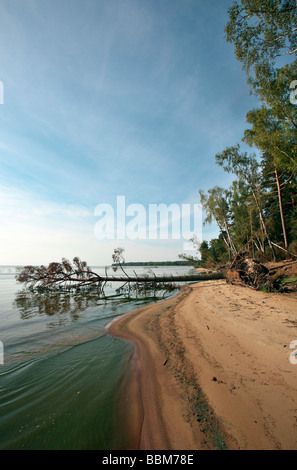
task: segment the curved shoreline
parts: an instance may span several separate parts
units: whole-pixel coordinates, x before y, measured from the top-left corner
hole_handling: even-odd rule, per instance
[[[147,365],[151,362],[148,358],[149,352],[145,347],[140,338],[130,329],[131,323],[137,316],[145,313],[151,306],[155,307],[155,304],[139,308],[113,321],[109,326],[109,333],[114,337],[134,344],[134,351],[131,357],[130,363],[129,378],[130,383],[127,389],[127,396],[130,392],[133,398],[131,398],[126,409],[126,421],[128,424],[128,432],[132,434],[131,441],[131,445],[134,450],[148,449],[152,446],[155,450],[169,447],[166,437],[166,432],[164,428],[158,437],[158,445],[153,444],[152,439],[147,432],[147,423],[146,425],[147,414],[145,410],[149,405],[145,391],[147,384],[146,376],[144,375],[144,371],[148,372]],[[156,417],[154,413],[154,418],[159,424],[156,429],[150,418],[149,425],[158,432],[162,427],[160,427],[160,416]],[[149,367],[150,380],[155,383],[154,371]],[[156,410],[156,404],[152,407]]]
[[[203,281],[196,284],[183,287],[181,292],[172,298],[140,308],[110,324],[110,335],[132,342],[135,348],[132,357],[133,397],[130,402],[137,409],[129,426],[138,434],[136,448],[148,450],[257,449],[297,449],[296,419],[297,411],[297,387],[296,383],[297,367],[289,363],[290,342],[296,334],[291,328],[296,325],[297,298],[278,294],[268,294],[237,286],[228,285],[225,281]]]
[[[134,347],[129,375],[132,383],[132,390],[134,398],[130,400],[130,405],[128,409],[129,421],[129,432],[132,432],[134,446],[134,450],[196,450],[199,442],[199,449],[215,448],[210,442],[212,439],[209,435],[209,443],[205,441],[205,434],[201,439],[201,426],[196,424],[196,428],[193,432],[193,420],[189,419],[183,400],[184,388],[180,380],[175,377],[178,371],[174,371],[173,365],[168,365],[168,359],[153,332],[153,321],[165,311],[173,309],[187,296],[192,286],[183,286],[178,294],[168,299],[139,308],[113,321],[109,326],[109,332],[113,337],[133,343]],[[200,390],[200,407],[205,409],[203,420],[216,421],[215,417],[209,417],[210,410]],[[217,422],[215,432],[220,435]],[[138,410],[135,414],[135,403],[138,403]],[[138,439],[134,438],[137,431],[139,434]],[[187,381],[191,380],[188,376]]]

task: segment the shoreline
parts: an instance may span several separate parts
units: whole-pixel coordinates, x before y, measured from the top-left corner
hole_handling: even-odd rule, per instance
[[[187,285],[182,287],[178,293],[165,300],[138,308],[112,321],[109,325],[109,333],[112,337],[127,341],[134,345],[134,352],[131,358],[129,375],[132,386],[127,389],[132,390],[133,398],[131,396],[126,413],[129,430],[132,434],[132,441],[133,450],[196,450],[198,441],[201,449],[208,449],[209,445],[205,442],[205,435],[201,433],[200,425],[193,436],[191,420],[185,415],[183,400],[179,400],[183,394],[183,388],[179,382],[172,374],[171,365],[168,369],[168,360],[166,354],[155,341],[154,335],[149,335],[152,318],[157,318],[163,312],[176,307],[187,295],[193,285]],[[199,391],[203,421],[216,421],[215,417],[211,419],[210,411],[207,406],[200,390]],[[210,448],[225,448],[220,441],[220,432],[217,428],[215,432],[218,443]],[[138,403],[138,410],[135,414],[135,403]],[[138,430],[138,439],[136,436]]]
[[[223,280],[200,282],[182,287],[178,294],[166,300],[141,307],[111,323],[109,332],[112,336],[134,343],[131,364],[132,386],[130,404],[134,408],[133,419],[129,422],[130,431],[134,432],[134,448],[148,450],[258,449],[297,449],[297,365],[292,365],[289,360],[291,340],[297,339],[296,321],[297,297],[280,294],[268,294],[243,287],[229,285]]]
[[[160,308],[164,308],[173,301],[178,299],[182,292],[180,292],[169,299],[141,307],[112,322],[109,326],[109,331],[112,336],[121,340],[128,341],[134,345],[134,352],[131,358],[129,375],[133,384],[134,393],[127,410],[127,416],[131,416],[131,403],[138,402],[140,408],[135,421],[135,415],[133,415],[132,422],[129,419],[129,430],[135,437],[135,429],[139,431],[138,439],[132,438],[132,443],[138,442],[138,446],[132,450],[154,450],[173,449],[168,434],[168,430],[165,425],[161,408],[163,404],[161,398],[155,364],[151,353],[152,349],[159,355],[158,349],[154,349],[152,342],[149,346],[143,341],[143,337],[139,332],[133,331],[134,322],[138,322],[139,319],[143,320],[143,315],[154,315],[158,312]],[[144,335],[148,334],[146,323],[142,323]],[[163,357],[163,363],[167,360]]]

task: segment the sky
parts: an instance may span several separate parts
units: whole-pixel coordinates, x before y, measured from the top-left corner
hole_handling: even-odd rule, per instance
[[[185,239],[119,239],[116,230],[113,239],[100,239],[95,230],[103,216],[98,209],[104,203],[114,209],[115,224],[118,214],[117,197],[125,198],[126,207],[136,204],[141,205],[148,215],[150,205],[188,205],[192,210],[200,201],[198,191],[217,186],[228,187],[233,179],[215,164],[215,154],[240,142],[246,125],[246,113],[256,105],[255,97],[251,96],[241,64],[235,60],[233,45],[226,43],[224,30],[232,0],[66,0],[0,0],[0,80],[3,85],[3,102],[0,106],[0,265],[47,264],[65,257],[71,260],[77,256],[93,265],[110,265],[113,248],[124,246],[126,261],[176,260],[185,247]],[[210,240],[218,235],[217,226],[203,226],[199,239]],[[126,224],[134,218],[130,214],[125,220]]]

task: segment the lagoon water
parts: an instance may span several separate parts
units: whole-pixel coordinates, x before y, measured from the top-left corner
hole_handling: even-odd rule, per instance
[[[142,305],[143,300],[128,302],[123,299],[104,301],[97,296],[89,294],[34,294],[22,291],[22,286],[15,281],[16,267],[2,267],[0,269],[0,339],[4,347],[4,365],[0,365],[0,449],[77,449],[124,450],[128,446],[129,432],[121,422],[119,410],[123,405],[119,391],[125,382],[133,346],[127,342],[116,339],[106,334],[106,327],[112,320]],[[158,274],[188,274],[191,268],[179,266],[162,267],[156,267]],[[140,274],[148,271],[145,267],[125,268],[130,273],[134,270]],[[106,293],[111,294],[115,292],[116,282],[108,285]],[[98,274],[104,274],[104,268],[93,268]]]

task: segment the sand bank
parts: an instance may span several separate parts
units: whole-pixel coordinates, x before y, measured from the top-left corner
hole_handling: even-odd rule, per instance
[[[297,299],[291,295],[268,294],[243,287],[228,285],[224,280],[201,282],[185,288],[174,298],[139,309],[113,323],[110,327],[111,335],[131,341],[135,344],[132,367],[134,397],[130,399],[133,411],[133,422],[138,435],[134,440],[136,448],[151,450],[236,449],[297,449],[297,366],[290,362],[290,342],[297,339]]]

